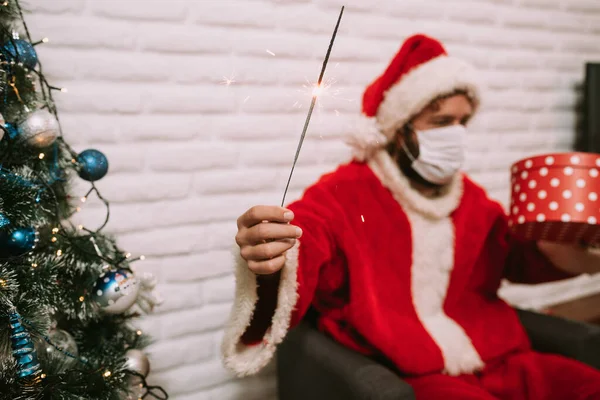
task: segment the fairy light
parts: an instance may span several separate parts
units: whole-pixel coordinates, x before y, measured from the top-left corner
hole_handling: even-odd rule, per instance
[[[32,268],[35,268],[39,265],[37,263],[33,263],[31,264]]]
[[[54,235],[51,240],[52,242],[56,242],[57,240],[57,239]]]
[[[127,253],[125,256],[126,258],[130,258],[131,257],[131,253]]]
[[[44,153],[40,153],[38,157],[39,157],[40,161],[42,159],[44,159],[45,155]]]
[[[56,255],[60,257],[62,255],[62,251],[60,248],[58,251],[57,249]]]
[[[111,375],[111,371],[108,370],[104,372],[103,376],[106,378],[110,377]]]
[[[4,6],[8,6],[9,3],[8,0],[6,1],[4,1],[2,5]]]
[[[83,230],[84,226],[83,228],[83,225],[78,225],[78,229],[81,230]]]
[[[59,228],[56,227],[52,229],[52,233],[55,234],[59,232]]]
[[[4,279],[0,279],[0,286],[5,287],[6,285],[6,281]]]
[[[143,255],[141,255],[140,258],[141,261],[143,261],[147,258]]]
[[[81,207],[77,207],[76,210],[76,212],[80,212],[81,211]]]
[[[141,330],[137,330],[136,333],[138,336],[141,336],[143,332]]]
[[[46,378],[46,374],[42,373],[40,376],[41,379],[45,379]]]
[[[68,89],[63,87],[62,89],[61,87],[60,91],[63,93],[67,93],[68,91]]]
[[[83,302],[84,300],[84,296],[80,296],[79,299],[80,302]]]
[[[85,197],[81,197],[81,202],[84,203],[86,202],[87,198],[88,197],[83,196]]]
[[[75,158],[74,158],[70,161],[74,164],[77,162]]]

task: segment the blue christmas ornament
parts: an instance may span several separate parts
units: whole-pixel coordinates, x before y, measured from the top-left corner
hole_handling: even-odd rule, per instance
[[[10,139],[14,139],[19,135],[19,131],[17,127],[11,123],[5,123],[5,125],[4,126],[8,134],[8,136]]]
[[[37,358],[37,354],[32,341],[30,335],[25,328],[22,323],[20,315],[14,310],[12,310],[9,315],[10,333],[11,344],[13,357],[15,358],[18,368],[18,378],[33,378],[41,372],[41,368]]]
[[[95,285],[92,292],[93,299],[102,309],[106,314],[121,314],[131,307],[136,301],[139,293],[140,287],[136,277],[129,271],[122,269],[111,270],[104,273],[100,276]]]
[[[35,248],[39,240],[37,231],[32,227],[27,227],[25,228],[18,228],[11,230],[4,230],[0,231],[0,255],[5,257],[21,255],[30,251]]]
[[[79,176],[83,179],[91,182],[96,181],[105,176],[108,170],[108,161],[105,155],[99,151],[94,149],[88,149],[79,154],[77,160],[81,167],[79,171]]]
[[[26,67],[31,69],[35,68],[38,62],[37,54],[32,44],[23,39],[13,39],[4,43],[0,51],[8,62],[14,61],[23,63]]]

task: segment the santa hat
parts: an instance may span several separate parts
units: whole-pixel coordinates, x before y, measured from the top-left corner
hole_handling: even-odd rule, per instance
[[[365,160],[378,149],[385,146],[394,137],[396,130],[425,108],[432,101],[441,96],[449,94],[457,90],[464,90],[472,100],[476,107],[479,103],[479,86],[474,68],[466,62],[449,56],[441,43],[433,38],[421,34],[408,37],[383,74],[367,87],[363,96],[361,125],[347,141],[353,147],[355,159]]]

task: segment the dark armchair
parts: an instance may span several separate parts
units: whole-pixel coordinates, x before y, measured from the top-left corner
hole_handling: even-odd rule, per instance
[[[305,321],[290,332],[278,349],[278,358],[279,400],[415,400],[412,388],[390,369],[375,361],[350,350],[330,339],[315,329],[310,322]],[[580,361],[600,369],[600,327],[576,322],[522,310],[518,310],[519,316],[529,336],[533,346],[537,351],[560,354]]]

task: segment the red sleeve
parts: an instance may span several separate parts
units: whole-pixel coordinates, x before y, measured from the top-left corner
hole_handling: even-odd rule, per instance
[[[318,282],[319,270],[335,255],[335,243],[333,232],[337,202],[323,183],[318,183],[306,191],[302,199],[291,204],[288,208],[294,212],[295,217],[291,224],[299,226],[303,231],[303,235],[298,241],[297,249],[288,251],[286,264],[283,268],[296,268],[296,274],[297,298],[290,316],[290,329],[300,322],[311,305]],[[282,283],[281,272],[270,276],[257,276],[257,293],[258,299],[251,322],[241,338],[242,343],[248,345],[260,343],[273,323],[273,317],[283,301],[289,301],[289,292],[281,297]]]

